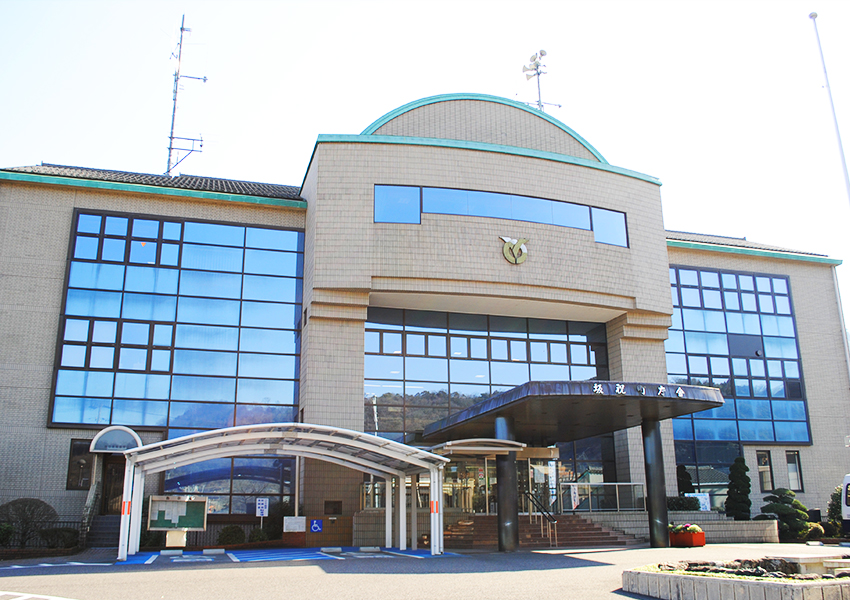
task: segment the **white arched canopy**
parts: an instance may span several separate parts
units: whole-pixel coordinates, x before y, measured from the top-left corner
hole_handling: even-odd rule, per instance
[[[432,490],[438,491],[431,494],[431,554],[442,554],[443,508],[441,498],[443,467],[450,459],[411,446],[369,434],[330,426],[301,423],[276,423],[234,427],[203,432],[129,449],[124,452],[126,461],[118,560],[138,552],[145,476],[214,458],[266,455],[294,456],[314,459],[343,466],[384,478],[389,482],[398,477],[398,548],[406,549],[406,521],[403,508],[406,503],[405,477],[429,471]],[[386,511],[386,546],[392,546],[392,503],[388,501]],[[416,531],[416,506],[411,504],[411,528]],[[412,538],[415,548],[416,538],[415,532]]]

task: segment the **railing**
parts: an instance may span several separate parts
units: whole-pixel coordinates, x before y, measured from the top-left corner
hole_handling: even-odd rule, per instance
[[[531,492],[525,492],[524,495],[529,501],[529,506],[535,508],[540,518],[541,531],[541,535],[548,538],[551,546],[558,547],[557,532],[557,520]],[[534,510],[529,510],[529,522],[533,524],[537,519]],[[554,530],[554,545],[551,537]],[[545,533],[544,530],[544,520],[545,522]]]
[[[645,485],[640,483],[579,483],[562,481],[557,488],[537,488],[537,493],[532,495],[549,514],[561,514],[579,512],[624,512],[645,510]],[[443,501],[446,510],[457,509],[467,512],[481,514],[495,514],[495,494],[484,494],[471,483],[447,482],[443,486]],[[361,484],[360,493],[360,509],[384,508],[385,490],[385,482],[377,480]],[[425,481],[420,483],[418,495],[418,506],[427,507],[430,494],[429,484]],[[522,490],[520,498],[520,512],[531,513],[536,509],[528,498],[528,492]],[[408,485],[408,503],[413,492]]]
[[[638,483],[561,483],[558,493],[557,501],[561,513],[572,512],[598,512],[609,511],[616,512],[645,510],[645,491],[644,484]]]

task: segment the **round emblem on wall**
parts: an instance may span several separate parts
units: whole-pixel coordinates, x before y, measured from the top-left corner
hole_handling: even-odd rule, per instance
[[[528,251],[525,244],[529,240],[523,238],[515,239],[505,236],[500,236],[500,240],[504,241],[503,254],[506,260],[512,264],[522,264],[527,258]]]

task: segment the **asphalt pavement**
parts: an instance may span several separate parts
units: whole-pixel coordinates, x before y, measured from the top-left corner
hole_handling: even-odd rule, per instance
[[[642,597],[621,591],[622,571],[638,566],[686,559],[719,561],[805,554],[832,555],[850,554],[850,548],[793,544],[711,544],[701,548],[578,548],[512,553],[464,553],[437,557],[349,551],[326,558],[308,555],[301,559],[230,560],[220,555],[212,560],[173,560],[164,556],[136,564],[115,563],[115,550],[92,550],[70,557],[36,560],[0,561],[0,590],[13,593],[7,597],[0,592],[0,600],[23,598],[59,598],[75,600],[180,600],[257,599],[410,600],[428,599],[449,600],[568,598],[587,600]]]

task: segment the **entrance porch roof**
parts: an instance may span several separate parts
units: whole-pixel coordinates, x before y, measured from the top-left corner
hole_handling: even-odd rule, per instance
[[[595,436],[640,425],[643,420],[663,420],[723,406],[724,401],[719,389],[689,385],[604,381],[532,381],[516,387],[474,405],[449,417],[426,426],[423,433],[423,441],[431,444],[466,438],[491,438],[494,434],[496,416],[512,417],[516,440],[530,445],[543,446]]]

